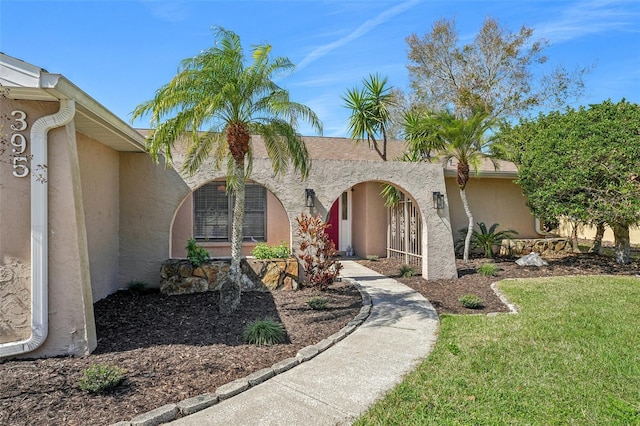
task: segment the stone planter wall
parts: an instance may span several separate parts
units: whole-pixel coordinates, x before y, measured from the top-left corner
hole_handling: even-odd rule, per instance
[[[548,256],[563,255],[573,253],[573,248],[571,240],[564,238],[549,238],[545,239],[523,239],[503,240],[500,250],[500,255],[505,256],[517,256],[529,254],[533,252],[543,255]]]
[[[160,289],[162,293],[173,295],[178,294],[185,294],[219,290],[220,286],[229,273],[230,267],[230,259],[211,259],[206,261],[199,267],[194,267],[188,259],[169,259],[162,264],[161,272]],[[299,269],[297,259],[292,258],[288,259],[275,259],[269,260],[245,259],[241,260],[242,279],[241,288],[245,291],[296,290],[299,284]]]

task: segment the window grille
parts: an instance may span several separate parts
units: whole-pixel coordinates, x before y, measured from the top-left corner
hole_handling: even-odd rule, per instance
[[[193,201],[194,226],[193,233],[195,239],[205,241],[219,241],[223,242],[230,241],[231,237],[233,210],[233,194],[226,194],[226,184],[222,182],[212,182],[201,187],[194,192]],[[245,215],[243,227],[243,236],[245,240],[266,241],[266,190],[263,186],[256,184],[246,184],[245,191]]]

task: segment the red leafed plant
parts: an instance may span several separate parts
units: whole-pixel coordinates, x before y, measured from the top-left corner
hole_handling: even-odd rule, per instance
[[[330,240],[326,232],[327,228],[331,226],[324,222],[319,215],[315,216],[310,216],[303,213],[295,219],[298,225],[297,234],[302,239],[299,247],[300,253],[299,257],[302,262],[303,266],[309,285],[319,290],[323,290],[333,283],[342,268],[341,264],[335,257],[337,253],[334,243]]]

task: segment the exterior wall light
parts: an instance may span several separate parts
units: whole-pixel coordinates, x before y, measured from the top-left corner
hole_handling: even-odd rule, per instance
[[[437,191],[433,193],[433,208],[439,210],[444,209],[444,194],[441,193]]]
[[[306,190],[305,188],[305,206],[310,208],[314,207],[315,203],[315,191],[312,189],[307,188]]]

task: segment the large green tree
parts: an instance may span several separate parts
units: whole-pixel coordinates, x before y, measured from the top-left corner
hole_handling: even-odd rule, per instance
[[[267,44],[252,46],[251,61],[247,61],[238,34],[217,26],[214,30],[215,45],[194,57],[183,60],[177,74],[170,82],[158,89],[154,98],[137,106],[133,112],[133,119],[149,114],[152,131],[147,139],[147,148],[156,162],[162,153],[171,162],[173,146],[181,139],[186,140],[188,147],[183,166],[184,171],[195,173],[208,158],[213,158],[217,167],[226,167],[228,187],[234,194],[231,245],[232,259],[230,277],[220,290],[220,311],[227,312],[235,310],[240,302],[240,266],[245,200],[245,180],[251,175],[251,135],[261,135],[275,173],[285,172],[291,163],[304,179],[308,174],[311,164],[305,144],[296,130],[299,119],[309,122],[321,134],[322,125],[315,113],[307,106],[291,101],[287,90],[277,85],[273,80],[284,72],[293,70],[294,66],[287,58],[270,56],[271,46]]]
[[[343,97],[346,107],[351,110],[348,128],[350,136],[358,143],[366,139],[369,146],[373,148],[383,161],[387,161],[388,130],[391,125],[391,110],[394,100],[392,88],[388,86],[388,79],[377,74],[372,74],[367,78],[363,79],[363,86],[349,89]]]
[[[507,118],[521,115],[534,108],[547,107],[556,107],[568,99],[579,95],[583,87],[583,74],[588,70],[584,69],[569,71],[561,66],[550,69],[546,64],[547,58],[543,53],[548,44],[544,39],[533,39],[533,29],[524,26],[517,32],[512,32],[500,25],[496,19],[487,17],[472,42],[461,44],[454,20],[441,19],[435,22],[430,30],[421,38],[414,33],[407,38],[409,63],[408,68],[412,92],[409,101],[412,105],[421,105],[433,111],[450,109],[458,116],[470,117],[479,109],[486,111],[489,118]]]
[[[492,160],[486,153],[492,140],[487,136],[493,123],[487,116],[486,112],[476,112],[468,118],[458,117],[447,110],[439,113],[415,112],[406,115],[407,124],[405,134],[409,144],[408,149],[413,158],[432,159],[441,161],[445,163],[453,158],[457,163],[457,171],[456,182],[458,186],[463,206],[468,219],[468,225],[464,248],[463,259],[466,263],[469,258],[469,252],[474,223],[473,217],[466,194],[466,187],[470,177],[470,170],[474,169],[477,173],[482,162],[485,158]],[[435,157],[430,155],[435,152]]]
[[[497,154],[516,163],[519,170],[518,181],[534,214],[545,219],[564,217],[598,226],[607,223],[614,231],[616,260],[621,263],[630,263],[629,226],[640,224],[640,106],[623,100],[617,103],[609,101],[576,110],[568,108],[563,112],[554,111],[545,115],[541,114],[534,120],[521,120],[517,126],[503,128],[499,135],[500,143],[493,148]]]

